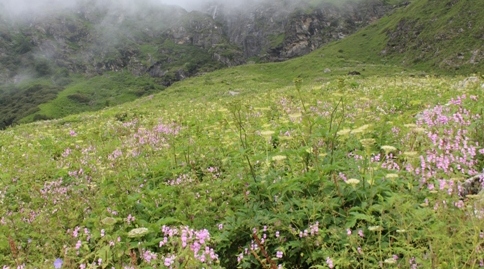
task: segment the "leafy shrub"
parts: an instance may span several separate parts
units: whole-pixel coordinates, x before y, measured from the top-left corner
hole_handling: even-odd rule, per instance
[[[37,74],[37,76],[41,77],[48,76],[52,74],[52,69],[47,59],[39,59],[35,61],[34,65],[34,69]]]
[[[75,94],[68,95],[67,98],[75,102],[81,103],[83,104],[87,104],[91,102],[91,98],[83,94],[79,93],[75,93]]]

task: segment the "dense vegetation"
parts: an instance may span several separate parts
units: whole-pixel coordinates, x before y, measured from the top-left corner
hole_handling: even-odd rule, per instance
[[[270,65],[254,65],[220,71],[174,85],[160,94],[91,114],[80,114],[58,120],[20,126],[1,132],[2,194],[0,256],[6,266],[46,267],[62,260],[64,268],[150,268],[220,268],[322,268],[336,266],[340,268],[413,267],[429,268],[435,266],[476,268],[482,263],[483,232],[481,196],[468,195],[465,181],[482,170],[482,110],[479,81],[458,84],[460,79],[402,76],[357,78],[348,77],[296,79],[295,86],[290,79],[275,76],[266,86],[262,81],[268,81],[253,70],[269,69]]]
[[[484,134],[483,78],[479,75],[450,76],[443,71],[437,76],[428,69],[412,69],[395,65],[374,63],[374,56],[369,52],[366,60],[342,40],[304,57],[281,63],[252,64],[220,70],[184,80],[162,90],[148,78],[133,76],[125,72],[113,72],[85,80],[73,75],[54,101],[40,106],[36,114],[56,118],[7,128],[0,133],[0,265],[6,268],[260,268],[484,268]],[[38,84],[15,87],[47,89],[53,85],[39,80]],[[65,106],[80,113],[69,116]],[[137,95],[148,95],[131,102]],[[96,112],[81,111],[103,109]]]
[[[141,96],[159,92],[174,82],[199,73],[209,72],[225,66],[212,58],[212,51],[188,44],[175,44],[165,32],[170,25],[179,23],[174,14],[176,9],[151,9],[144,4],[137,6],[139,10],[128,12],[125,20],[120,20],[125,11],[89,4],[72,14],[68,12],[55,14],[48,18],[39,16],[27,21],[10,19],[0,11],[0,130],[14,124],[59,117],[84,111],[98,110],[107,106],[133,100]],[[66,95],[72,96],[66,101]]]

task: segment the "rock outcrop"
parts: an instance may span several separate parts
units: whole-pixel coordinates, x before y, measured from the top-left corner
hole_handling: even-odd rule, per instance
[[[305,1],[268,1],[247,2],[244,7],[231,6],[222,2],[209,3],[200,11],[187,11],[179,7],[150,4],[146,2],[135,7],[112,3],[102,5],[88,0],[84,4],[47,15],[31,16],[24,20],[9,20],[7,15],[2,14],[0,18],[0,82],[15,82],[25,77],[49,76],[61,69],[74,73],[94,75],[110,71],[128,70],[137,75],[147,74],[160,79],[160,84],[169,85],[174,81],[196,74],[227,66],[241,65],[249,60],[266,61],[280,61],[306,54],[331,41],[343,38],[388,13],[393,7],[380,0],[348,1],[338,4],[311,4]]]
[[[353,33],[360,28],[378,19],[396,7],[377,0],[355,2],[347,1],[337,5],[328,3],[313,5],[303,1],[266,1],[248,8],[230,7],[215,3],[206,7],[206,13],[211,14],[213,19],[217,20],[222,25],[229,42],[241,49],[245,58],[256,57],[266,61],[280,61],[306,54],[320,47],[329,42],[343,38]]]

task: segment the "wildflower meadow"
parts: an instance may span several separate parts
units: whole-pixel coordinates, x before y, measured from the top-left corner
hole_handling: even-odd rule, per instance
[[[267,85],[255,80],[232,90],[240,94],[227,94],[228,76],[219,75],[208,82],[206,77],[191,78],[158,94],[97,112],[72,115],[64,118],[16,126],[0,132],[0,268],[171,268],[261,268],[265,269],[334,268],[484,268],[484,125],[482,81],[459,87],[462,78],[399,75],[359,77],[337,76],[322,80],[297,78],[279,86]]]

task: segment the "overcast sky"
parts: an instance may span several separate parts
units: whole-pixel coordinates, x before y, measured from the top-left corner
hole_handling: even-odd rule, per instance
[[[90,1],[88,0],[0,0],[0,11],[7,11],[8,14],[15,16],[19,16],[27,14],[34,14],[39,15],[48,13],[53,10],[68,8],[75,8],[81,2]],[[212,0],[93,0],[97,3],[102,5],[108,3],[114,3],[117,5],[121,5],[125,7],[132,7],[134,8],[142,2],[150,2],[156,4],[161,4],[178,5],[188,10],[199,9],[204,4],[208,2],[215,2]],[[242,3],[258,1],[264,1],[262,0],[214,0],[217,1],[225,4],[236,5]]]

